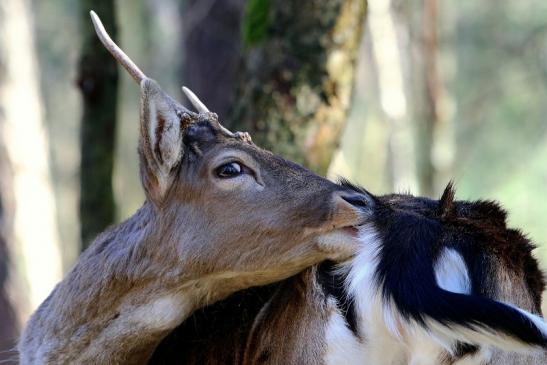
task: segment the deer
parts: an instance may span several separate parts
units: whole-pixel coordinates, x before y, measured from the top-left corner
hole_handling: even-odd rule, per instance
[[[505,211],[494,201],[457,201],[453,187],[450,183],[439,200],[403,194],[377,196],[344,180],[342,185],[362,194],[364,223],[358,227],[360,246],[353,257],[339,262],[327,260],[279,283],[259,288],[248,289],[214,305],[197,311],[161,342],[151,359],[150,364],[292,364],[449,365],[507,365],[547,363],[547,325],[541,317],[541,296],[545,287],[544,277],[532,253],[535,245],[518,230],[507,227]]]
[[[216,302],[239,290],[280,281],[326,259],[339,260],[353,255],[358,244],[356,227],[362,222],[363,195],[348,188],[334,183],[255,145],[247,133],[232,132],[220,124],[218,118],[187,88],[182,89],[198,113],[190,111],[164,92],[154,80],[147,77],[125,53],[112,41],[97,15],[91,10],[91,18],[99,39],[140,86],[140,133],[138,150],[141,180],[146,198],[141,208],[127,220],[103,231],[80,257],[75,265],[28,320],[18,345],[20,364],[145,364],[162,339],[199,308]]]

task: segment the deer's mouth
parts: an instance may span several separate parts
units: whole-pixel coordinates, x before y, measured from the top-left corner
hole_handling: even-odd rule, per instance
[[[345,233],[354,237],[357,237],[359,232],[358,227],[356,226],[348,226],[346,227],[342,227],[341,230]]]

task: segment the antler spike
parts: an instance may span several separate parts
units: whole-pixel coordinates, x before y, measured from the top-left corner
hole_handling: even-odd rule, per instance
[[[210,111],[190,89],[184,86],[183,85],[182,89],[184,93],[193,106],[196,108],[199,113],[210,113]],[[216,120],[221,131],[226,135],[232,137],[236,137],[241,134],[238,132],[234,133],[229,130],[223,126]],[[248,138],[250,141],[250,136],[247,135],[245,138]]]
[[[140,84],[142,80],[146,78],[146,76],[138,67],[116,44],[110,37],[106,31],[100,19],[95,12],[91,9],[90,14],[91,18],[97,35],[105,47],[113,56],[128,72],[133,78],[136,82]]]
[[[209,112],[209,110],[199,99],[190,89],[184,86],[183,85],[182,89],[184,93],[193,106],[196,108],[199,113]]]

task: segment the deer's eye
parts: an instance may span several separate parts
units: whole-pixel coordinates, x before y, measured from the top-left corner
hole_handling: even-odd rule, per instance
[[[222,165],[215,170],[217,177],[222,178],[232,178],[241,175],[244,171],[243,167],[240,163],[236,162],[231,162],[223,165]]]

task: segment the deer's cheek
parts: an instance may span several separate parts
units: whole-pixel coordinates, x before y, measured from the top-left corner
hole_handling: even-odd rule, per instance
[[[264,190],[264,186],[257,183],[254,178],[250,175],[244,175],[237,177],[224,179],[214,178],[213,181],[214,186],[223,192],[239,192],[243,194],[248,194],[253,193],[260,192]]]

